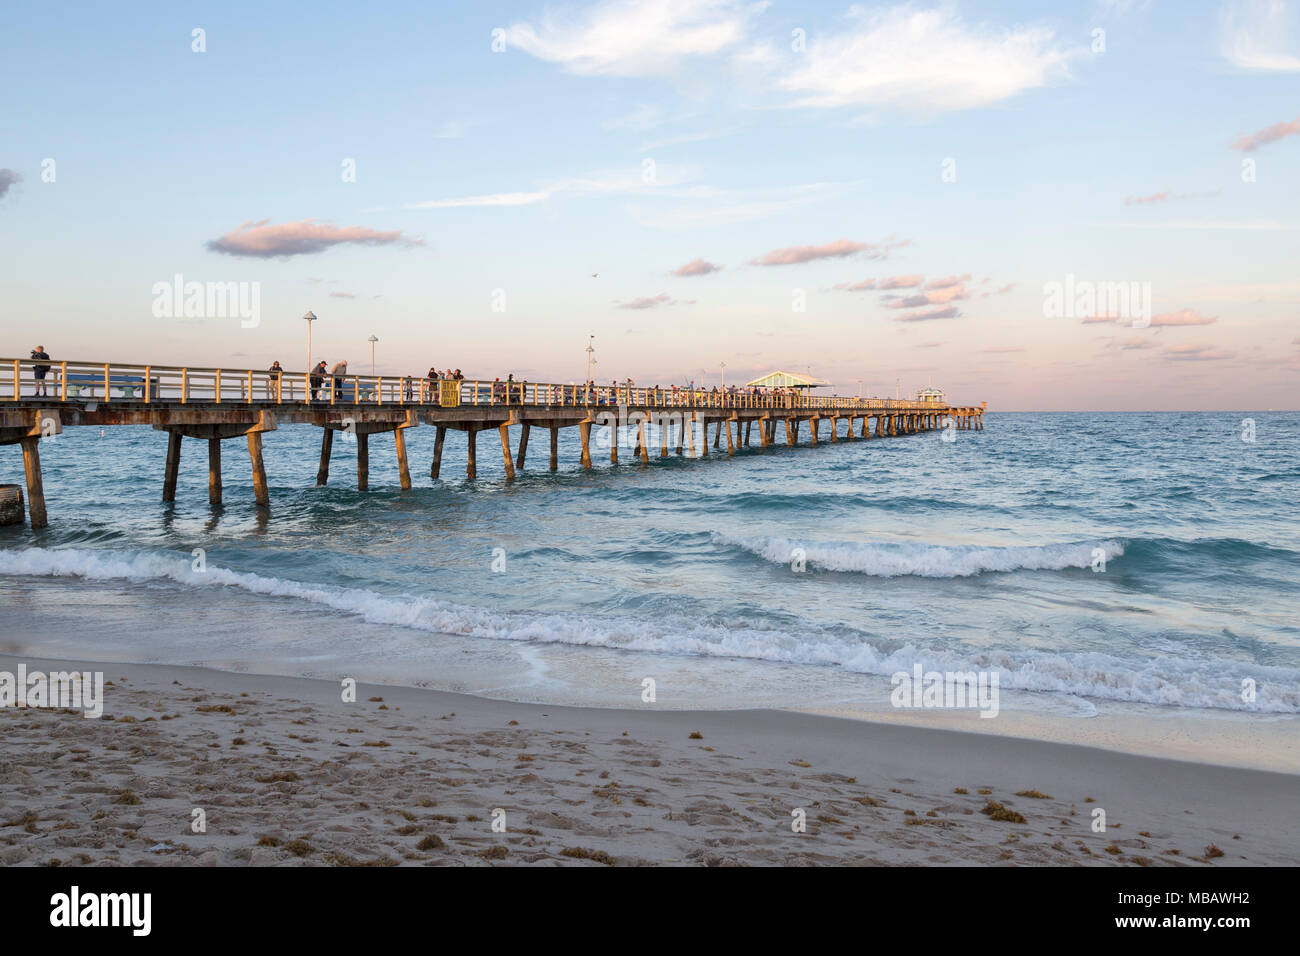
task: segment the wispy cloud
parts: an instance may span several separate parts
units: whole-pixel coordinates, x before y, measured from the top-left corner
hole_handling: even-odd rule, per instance
[[[857,292],[864,291],[875,290],[877,286],[877,280],[873,279],[868,279],[853,283],[840,283],[833,286],[834,290]]]
[[[915,288],[921,286],[925,279],[923,275],[901,275],[886,278],[881,280],[879,284],[879,290],[885,290]]]
[[[1235,357],[1235,352],[1223,350],[1214,346],[1202,344],[1203,345],[1178,345],[1165,347],[1161,353],[1164,358],[1179,361],[1207,361],[1229,359]]]
[[[1206,316],[1193,309],[1185,309],[1176,311],[1158,314],[1151,317],[1149,324],[1152,327],[1202,326],[1217,323],[1217,316]],[[1134,320],[1130,318],[1101,315],[1095,315],[1082,318],[1082,324],[1114,324],[1126,327],[1132,326]]]
[[[540,59],[558,64],[567,71],[580,75],[639,76],[671,76],[689,68],[688,62],[728,52],[736,48],[746,36],[748,19],[760,12],[766,4],[738,2],[734,0],[661,0],[649,4],[634,0],[606,0],[583,10],[561,15],[547,9],[538,23],[517,23],[506,29],[506,44]]]
[[[882,304],[889,308],[899,309],[904,308],[917,308],[929,305],[937,305],[965,299],[969,296],[963,285],[946,285],[930,291],[923,291],[905,296],[886,295],[882,297]]]
[[[639,298],[618,304],[616,308],[634,310],[642,310],[656,308],[662,306],[682,304],[693,304],[689,301],[684,303],[671,297],[665,293],[661,293],[655,296]]]
[[[931,113],[985,107],[1064,78],[1070,54],[1060,47],[1050,29],[1034,26],[999,27],[966,25],[952,6],[923,11],[906,5],[868,12],[859,7],[852,7],[846,28],[826,31],[810,43],[800,65],[777,79],[777,87],[794,95],[793,106],[818,108],[881,107]]]
[[[328,293],[328,297],[346,299],[354,299],[358,296],[354,293],[339,291]]]
[[[1277,141],[1289,136],[1300,134],[1300,117],[1293,121],[1276,123],[1253,134],[1242,137],[1232,145],[1233,149],[1241,151],[1253,151],[1260,147]]]
[[[687,180],[689,173],[681,168],[658,164],[652,177],[648,178],[639,168],[636,172],[615,171],[589,176],[558,180],[531,191],[503,192],[428,200],[403,204],[403,208],[418,209],[525,206],[543,202],[559,196],[588,196],[627,193],[647,193],[679,185]]]
[[[1126,197],[1124,201],[1126,205],[1139,205],[1163,202],[1173,199],[1184,199],[1189,197],[1185,194],[1176,194],[1169,191],[1164,191],[1144,196],[1134,196]]]
[[[3,198],[11,186],[22,180],[21,174],[16,171],[5,168],[0,168],[0,198]]]
[[[1122,350],[1145,350],[1159,347],[1159,343],[1153,339],[1144,337],[1134,337],[1128,339],[1116,341],[1115,345]]]
[[[798,264],[829,258],[844,258],[861,254],[863,258],[874,260],[887,259],[893,250],[910,245],[911,240],[901,240],[891,236],[879,243],[863,242],[841,239],[818,246],[793,246],[775,250],[753,260],[752,264],[763,266],[776,266]]]
[[[956,275],[932,279],[927,282],[925,286],[926,290],[932,290],[945,289],[950,287],[957,286],[971,279],[971,275],[969,274]]]
[[[421,246],[424,241],[404,236],[402,230],[381,231],[359,226],[338,227],[307,220],[268,226],[269,220],[242,223],[237,229],[206,243],[208,250],[236,256],[260,258],[272,258],[319,253],[334,246],[346,244]]]
[[[693,277],[711,274],[722,270],[723,266],[709,262],[701,258],[697,258],[672,271],[672,275],[680,277]]]
[[[904,322],[911,322],[947,319],[959,317],[960,313],[957,307],[953,306],[911,313],[897,317],[895,321]]]
[[[772,251],[752,260],[753,264],[763,266],[779,266],[799,264],[830,258],[844,258],[869,249],[869,244],[845,239],[840,239],[817,246],[810,245],[786,247]]]
[[[1296,12],[1294,6],[1280,0],[1234,0],[1223,7],[1220,18],[1219,37],[1221,54],[1230,63],[1242,70],[1269,72],[1300,72],[1300,58],[1297,54]]]

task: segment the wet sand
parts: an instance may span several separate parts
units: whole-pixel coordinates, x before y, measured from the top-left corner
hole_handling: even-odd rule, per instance
[[[250,675],[193,668],[115,663],[104,665],[22,658],[30,669],[105,671],[105,716],[97,721],[65,709],[0,709],[0,863],[7,865],[385,865],[638,864],[739,865],[926,864],[1199,866],[1300,863],[1300,834],[1292,824],[1300,777],[1011,737],[780,711],[637,711],[520,704],[417,688],[359,685],[356,703],[344,703],[338,682]],[[205,815],[206,833],[191,830],[196,808]],[[21,659],[0,655],[0,670],[14,671]],[[1104,809],[1106,832],[1094,832],[1094,813]]]

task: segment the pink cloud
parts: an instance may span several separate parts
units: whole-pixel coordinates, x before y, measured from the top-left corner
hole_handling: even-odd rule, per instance
[[[944,308],[934,309],[909,314],[897,317],[896,321],[906,322],[927,321],[959,317],[959,310],[954,305]]]
[[[932,290],[943,289],[960,285],[971,278],[970,274],[964,274],[959,276],[955,275],[931,280],[925,285],[925,289]]]
[[[269,220],[243,223],[236,229],[206,244],[210,251],[245,257],[271,258],[320,253],[333,246],[343,244],[385,245],[396,244],[411,246],[424,245],[421,240],[404,237],[401,230],[379,231],[359,226],[338,227],[318,223],[313,219],[268,226]]]
[[[1192,309],[1184,309],[1178,311],[1151,316],[1150,327],[1170,327],[1208,325],[1217,322],[1217,316],[1205,316]],[[1134,320],[1128,318],[1105,315],[1095,315],[1082,318],[1082,324],[1115,324],[1127,327],[1132,327]]]
[[[1118,343],[1120,349],[1125,350],[1144,350],[1158,347],[1158,343],[1152,339],[1140,337],[1133,337],[1122,341]]]
[[[663,305],[678,304],[671,297],[664,293],[651,297],[647,297],[635,299],[628,302],[620,303],[617,307],[621,309],[641,310],[653,308]]]
[[[933,348],[942,346],[945,343],[938,341],[931,341],[929,342],[921,343],[914,346],[916,348]]]
[[[872,290],[876,288],[877,283],[875,279],[869,279],[854,283],[843,283],[835,285],[833,288],[837,290],[850,291],[863,291]]]
[[[1162,351],[1165,357],[1172,360],[1197,361],[1229,359],[1235,356],[1234,352],[1221,350],[1209,345],[1188,345],[1168,346]]]
[[[1244,136],[1232,145],[1233,149],[1240,151],[1253,151],[1259,147],[1282,139],[1288,136],[1300,134],[1300,117],[1295,120],[1288,122],[1280,122],[1259,131],[1251,135]]]
[[[900,276],[889,277],[881,280],[878,287],[882,290],[913,288],[920,286],[924,281],[924,276],[920,275],[904,275]]]
[[[1137,197],[1127,197],[1125,200],[1125,205],[1132,205],[1147,204],[1166,201],[1172,198],[1187,198],[1184,196],[1176,196],[1170,192],[1166,191],[1145,196]]]
[[[1152,317],[1151,326],[1181,326],[1214,324],[1218,318],[1200,315],[1197,311],[1190,309],[1184,309],[1176,312],[1159,314]]]
[[[991,347],[980,350],[986,353],[1013,353],[1026,351],[1025,347],[1021,346],[1007,346],[1003,347]]]
[[[753,264],[764,266],[774,266],[799,264],[822,259],[847,257],[870,248],[870,244],[841,239],[818,246],[796,246],[775,250],[753,260]]]
[[[966,299],[968,295],[964,287],[959,285],[940,288],[929,292],[924,291],[904,297],[892,296],[883,296],[884,304],[890,308],[916,308],[928,305],[941,305],[954,301]]]
[[[671,275],[682,277],[690,277],[707,275],[722,270],[723,266],[705,261],[701,258],[697,258],[672,271]]]

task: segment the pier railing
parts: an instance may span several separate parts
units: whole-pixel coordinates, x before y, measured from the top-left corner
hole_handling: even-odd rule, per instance
[[[634,407],[753,409],[815,409],[863,413],[877,410],[947,408],[945,403],[898,399],[811,395],[799,390],[707,389],[686,386],[584,385],[492,380],[449,380],[411,376],[321,375],[302,372],[167,366],[16,358],[0,360],[0,402],[41,399],[63,402],[140,403],[201,403],[275,405],[296,403],[361,405],[496,406]]]

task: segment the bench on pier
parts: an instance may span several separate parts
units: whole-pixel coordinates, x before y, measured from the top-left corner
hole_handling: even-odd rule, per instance
[[[376,397],[376,388],[372,385],[362,384],[358,390],[352,383],[347,383],[332,391],[335,403],[353,404],[374,401]],[[331,389],[327,380],[326,384],[322,387],[320,395],[324,400],[328,401],[331,395]]]
[[[109,388],[118,388],[121,397],[127,399],[137,398],[137,390],[142,398],[145,384],[145,376],[110,375],[107,379],[101,375],[77,373],[66,375],[66,384],[69,397],[80,398],[83,390],[88,391],[88,397],[94,397],[95,389],[104,386],[106,382]],[[157,396],[160,385],[158,377],[152,377],[151,382],[151,394]]]

